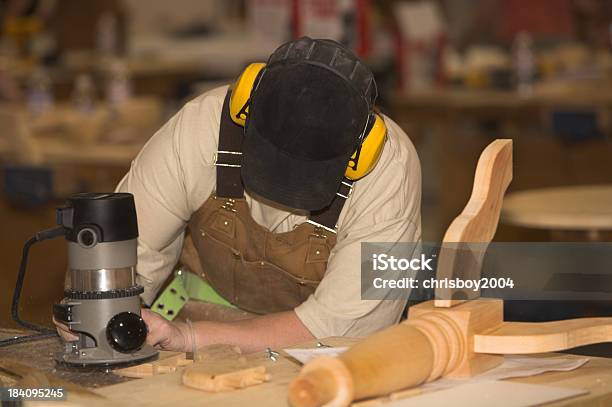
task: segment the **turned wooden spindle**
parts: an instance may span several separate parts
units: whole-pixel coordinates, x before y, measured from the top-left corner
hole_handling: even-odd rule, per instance
[[[347,406],[354,400],[383,395],[402,389],[416,386],[446,376],[465,376],[493,367],[501,362],[501,357],[488,355],[475,355],[472,351],[468,338],[477,332],[483,332],[500,324],[503,317],[503,303],[498,300],[479,300],[466,303],[458,309],[437,311],[430,302],[415,306],[409,320],[380,332],[355,345],[336,358],[320,357],[305,365],[300,375],[289,385],[289,401],[293,407],[327,406],[332,407]]]
[[[337,406],[347,406],[353,400],[384,394],[409,386],[415,386],[424,382],[430,377],[435,364],[434,345],[421,329],[411,323],[404,323],[374,335],[366,342],[356,345],[337,358],[327,357],[318,358],[305,366],[300,377],[293,381],[289,388],[289,401],[294,407]],[[393,367],[392,372],[387,367]]]

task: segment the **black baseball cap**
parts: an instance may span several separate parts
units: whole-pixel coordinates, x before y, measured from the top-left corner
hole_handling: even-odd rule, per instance
[[[371,71],[350,51],[337,42],[304,37],[280,46],[271,56],[258,84],[252,93],[242,150],[241,174],[244,185],[247,189],[267,199],[288,207],[312,211],[322,209],[330,204],[339,188],[349,161],[368,122],[368,118],[377,94],[376,87]]]

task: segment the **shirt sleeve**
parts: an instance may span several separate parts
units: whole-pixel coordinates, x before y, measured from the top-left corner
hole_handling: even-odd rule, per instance
[[[212,192],[214,188],[214,167],[212,160],[217,141],[215,135],[218,131],[220,104],[217,98],[204,95],[189,103],[163,126],[147,143],[132,163],[129,171],[118,185],[117,191],[133,193],[135,201],[139,227],[138,250],[137,281],[145,290],[142,296],[145,303],[151,304],[161,286],[171,273],[173,266],[177,263],[182,247],[185,227],[191,215]]]
[[[344,336],[362,337],[398,322],[405,306],[407,298],[400,300],[361,300],[361,242],[419,242],[421,238],[420,216],[421,182],[420,164],[414,148],[407,137],[399,127],[387,119],[386,124],[394,134],[387,156],[383,156],[373,172],[357,183],[352,197],[347,203],[348,207],[340,218],[337,243],[332,251],[325,276],[313,295],[295,309],[296,314],[315,337]]]

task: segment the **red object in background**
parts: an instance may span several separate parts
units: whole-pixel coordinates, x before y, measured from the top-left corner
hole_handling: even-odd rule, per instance
[[[298,38],[302,36],[302,32],[303,30],[301,25],[300,12],[300,6],[299,4],[300,0],[292,0],[292,32],[293,38]]]
[[[392,30],[394,42],[394,47],[396,58],[395,57],[396,66],[396,70],[399,74],[398,75],[397,84],[399,89],[405,89],[406,84],[405,75],[407,70],[405,66],[405,62],[404,43],[403,38],[399,29],[396,25]]]
[[[574,31],[570,0],[502,0],[498,20],[497,35],[499,39],[507,43],[511,43],[519,32],[525,31],[536,37],[542,37],[567,38],[572,37]]]
[[[357,25],[358,41],[356,51],[361,57],[366,57],[370,54],[371,44],[370,15],[371,13],[370,4],[370,0],[355,0],[357,9]]]
[[[393,29],[395,51],[398,76],[398,88],[403,92],[411,92],[426,91],[438,86],[444,85],[445,81],[443,66],[444,51],[447,44],[446,26],[439,10],[434,3],[402,3],[396,7],[395,12],[396,23]]]
[[[435,83],[439,86],[444,86],[447,82],[444,70],[443,68],[445,63],[444,56],[444,52],[448,44],[448,38],[446,34],[441,34],[438,38],[438,44],[436,50],[436,64],[438,68],[435,75]]]
[[[371,49],[370,32],[370,0],[350,0],[351,6],[348,10],[342,8],[341,0],[292,0],[292,31],[294,39],[306,35],[315,38],[327,38],[340,41],[345,37],[354,39],[353,44],[348,44],[360,57],[367,57]],[[354,27],[345,26],[344,15],[347,11],[354,13]]]
[[[447,83],[443,68],[444,60],[444,51],[448,43],[447,35],[443,34],[438,35],[435,39],[428,43],[418,42],[414,42],[404,38],[398,34],[395,41],[396,61],[397,72],[401,72],[398,79],[398,88],[407,91],[413,90],[415,83],[411,83],[408,79],[412,73],[411,68],[412,58],[431,58],[432,63],[431,84],[437,86],[443,86]]]

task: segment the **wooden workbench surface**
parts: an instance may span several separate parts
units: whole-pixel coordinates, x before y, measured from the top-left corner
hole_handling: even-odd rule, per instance
[[[287,386],[291,379],[296,376],[301,367],[297,362],[290,358],[281,357],[276,361],[270,360],[264,351],[245,356],[249,365],[264,365],[272,377],[271,381],[254,387],[223,393],[208,393],[184,387],[180,382],[181,372],[165,374],[143,379],[126,379],[101,370],[85,372],[56,366],[52,358],[54,353],[62,349],[58,339],[54,338],[0,349],[0,361],[9,358],[53,374],[67,381],[91,388],[103,398],[93,398],[71,394],[69,405],[86,405],[90,407],[113,405],[152,406],[180,405],[181,407],[198,406],[287,406]],[[568,372],[552,372],[531,377],[510,380],[520,382],[589,390],[590,394],[552,404],[550,406],[577,406],[582,407],[612,405],[612,359],[592,358],[586,365],[574,371]],[[356,339],[340,338],[329,338],[321,342],[333,346],[351,345]],[[364,407],[382,404],[387,400],[372,400],[356,404]],[[417,395],[421,391],[417,390],[406,392],[405,396]],[[5,331],[2,336],[6,337],[9,332]],[[314,346],[314,342],[304,346]]]

